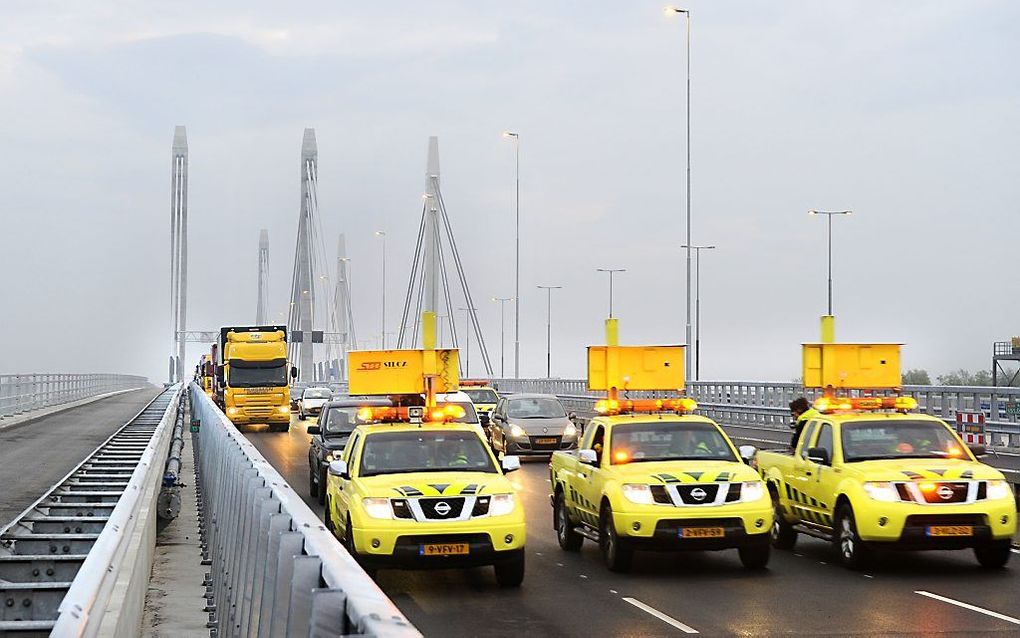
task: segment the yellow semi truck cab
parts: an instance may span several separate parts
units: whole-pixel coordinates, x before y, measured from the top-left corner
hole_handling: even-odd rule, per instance
[[[793,452],[759,451],[754,461],[775,502],[774,547],[791,549],[801,533],[832,540],[841,562],[850,567],[864,566],[872,548],[880,546],[903,549],[972,549],[982,566],[999,567],[1009,561],[1011,540],[1017,528],[1014,494],[1001,472],[981,462],[946,423],[932,416],[909,412],[917,404],[910,397],[861,398],[822,398],[814,403],[819,415],[806,423]]]
[[[272,431],[284,431],[289,429],[291,414],[289,395],[289,384],[294,372],[288,364],[286,326],[259,326],[255,327],[221,327],[218,352],[220,359],[217,366],[217,399],[228,418],[235,424],[268,424]]]

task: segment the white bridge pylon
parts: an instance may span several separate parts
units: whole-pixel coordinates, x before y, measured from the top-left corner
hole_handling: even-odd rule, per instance
[[[442,302],[449,320],[449,332],[453,347],[458,348],[469,343],[472,333],[478,344],[486,374],[491,377],[493,372],[479,322],[440,187],[438,138],[432,135],[428,142],[426,182],[417,242],[407,289],[398,339],[398,348],[413,348],[428,341],[424,336],[423,314],[435,321]],[[469,333],[461,337],[456,330],[454,293],[459,291],[458,304],[462,300],[468,314]],[[447,266],[448,260],[452,261],[457,281],[452,286]],[[414,310],[413,325],[408,323]]]

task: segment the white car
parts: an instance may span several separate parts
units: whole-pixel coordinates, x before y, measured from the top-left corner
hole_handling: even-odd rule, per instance
[[[474,405],[469,396],[463,392],[455,392],[453,393],[440,393],[436,395],[436,400],[437,404],[454,404],[463,407],[465,411],[464,417],[458,418],[453,422],[474,425],[485,440],[487,438]]]
[[[301,396],[298,400],[298,416],[299,420],[303,420],[309,416],[316,416],[320,414],[323,406],[332,398],[332,393],[330,389],[325,387],[309,387],[304,389]]]

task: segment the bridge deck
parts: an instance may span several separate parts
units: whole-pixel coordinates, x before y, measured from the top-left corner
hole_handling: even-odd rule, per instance
[[[147,404],[159,391],[154,388],[121,394],[47,416],[25,425],[0,432],[0,483],[4,490],[0,505],[0,528],[5,526],[80,462],[86,456]]]

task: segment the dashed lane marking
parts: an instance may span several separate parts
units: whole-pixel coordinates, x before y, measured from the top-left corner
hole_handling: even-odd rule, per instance
[[[980,613],[1018,625],[1020,625],[1020,619],[1002,614],[983,608],[922,590],[916,590],[914,593],[937,600],[966,609]]]
[[[698,634],[699,632],[693,628],[655,609],[636,599],[628,597],[624,597],[621,599],[630,604],[660,620],[688,634]]]
[[[609,590],[611,594],[618,594],[618,591],[616,590],[611,589]]]
[[[865,578],[873,579],[874,577],[873,575],[865,574],[864,575]]]

